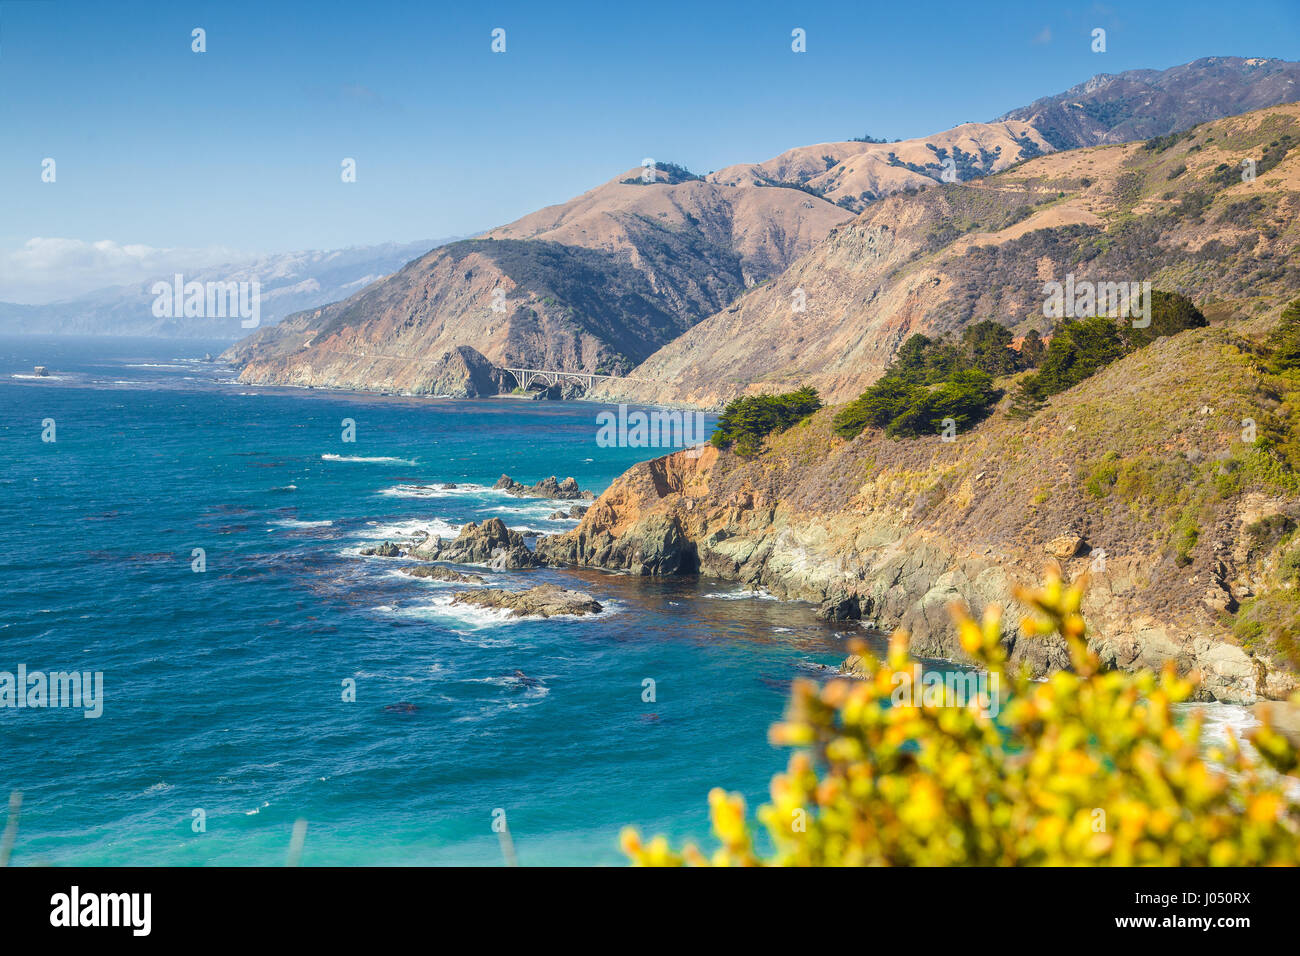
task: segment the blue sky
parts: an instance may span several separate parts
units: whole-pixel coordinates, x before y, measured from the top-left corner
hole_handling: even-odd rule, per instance
[[[762,160],[793,146],[863,134],[907,138],[994,116],[1102,72],[1167,67],[1206,55],[1300,57],[1300,4],[1294,0],[1116,3],[991,2],[791,3],[331,3],[84,3],[55,0],[0,0],[0,258],[40,236],[121,249],[266,252],[335,247],[472,233],[575,195],[653,156],[704,172],[737,162]],[[791,53],[790,32],[797,26],[807,31],[807,53]],[[1091,52],[1089,31],[1107,29],[1108,52]],[[192,28],[207,30],[207,53],[191,53]],[[340,182],[340,162],[356,159],[357,183]],[[506,29],[506,53],[490,52],[492,28]],[[0,267],[0,301],[12,287],[13,263]],[[39,181],[44,157],[57,161],[57,182]]]

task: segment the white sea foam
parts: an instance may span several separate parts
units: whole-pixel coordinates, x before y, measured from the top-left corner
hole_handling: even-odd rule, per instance
[[[502,514],[532,516],[537,517],[537,520],[548,520],[548,516],[557,510],[555,502],[545,500],[540,503],[519,505],[504,505],[496,507],[493,510]]]
[[[1216,703],[1187,703],[1176,708],[1200,716],[1202,723],[1202,742],[1211,746],[1222,746],[1227,743],[1229,730],[1233,733],[1239,742],[1244,741],[1247,732],[1261,723],[1251,709],[1243,705]]]
[[[406,606],[398,608],[383,606],[375,609],[401,617],[413,617],[421,620],[442,619],[452,619],[476,629],[498,627],[503,624],[513,625],[527,622],[546,621],[555,622],[568,620],[585,621],[599,620],[621,611],[621,606],[615,602],[602,602],[604,611],[596,615],[556,615],[549,618],[538,616],[514,616],[509,609],[487,607],[471,604],[452,604],[453,595],[437,596],[428,604]]]
[[[294,519],[279,519],[268,522],[272,526],[292,529],[301,528],[314,528],[332,526],[333,520],[327,520],[309,521]]]
[[[755,589],[741,588],[728,592],[716,592],[703,594],[704,598],[727,600],[762,599],[763,600],[779,600],[764,588]]]
[[[464,678],[463,683],[477,683],[523,691],[519,696],[526,698],[542,698],[548,696],[551,689],[543,684],[533,683],[514,675],[505,675],[496,677],[476,678]]]
[[[355,532],[353,536],[371,539],[409,539],[421,532],[426,532],[431,536],[454,539],[460,533],[460,527],[438,518],[416,518],[393,521],[385,523],[367,522],[366,527]]]
[[[398,568],[392,568],[384,576],[399,579],[407,583],[415,582],[420,585],[438,588],[446,588],[450,587],[460,590],[475,586],[472,583],[411,575]]]
[[[329,453],[321,455],[321,459],[327,461],[359,463],[387,463],[402,464],[414,466],[417,460],[390,457],[341,456],[336,454]]]
[[[37,375],[29,373],[13,373],[10,378],[28,380],[55,381],[64,381],[66,377],[53,375]]]
[[[405,618],[415,618],[421,620],[454,620],[463,625],[468,625],[476,629],[501,626],[503,624],[516,624],[524,622],[527,618],[511,616],[509,609],[484,607],[470,604],[452,604],[452,595],[436,597],[432,602],[420,605],[412,605],[399,608],[381,607],[376,609]]]
[[[424,485],[406,483],[380,490],[377,494],[394,497],[423,499],[493,493],[493,489],[483,485],[468,483],[453,483],[457,486],[450,488],[442,487],[442,483],[436,482]]]

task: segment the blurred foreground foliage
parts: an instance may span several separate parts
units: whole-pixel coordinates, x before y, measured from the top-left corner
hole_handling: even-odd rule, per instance
[[[765,858],[755,851],[742,797],[716,789],[709,793],[713,830],[721,846],[708,858],[692,844],[676,851],[662,836],[645,843],[632,827],[622,833],[623,850],[637,865],[1216,865],[1295,865],[1300,859],[1300,805],[1287,794],[1297,768],[1297,750],[1266,723],[1252,734],[1252,743],[1273,771],[1246,755],[1230,731],[1227,746],[1203,753],[1199,718],[1176,722],[1172,706],[1191,697],[1196,682],[1176,676],[1171,664],[1162,673],[1102,671],[1087,647],[1080,609],[1083,584],[1064,585],[1058,568],[1050,567],[1042,589],[1018,589],[1017,598],[1033,612],[1021,625],[1026,634],[1064,637],[1073,666],[1039,682],[1008,669],[998,608],[990,608],[978,623],[959,607],[952,608],[962,647],[990,676],[988,687],[1002,690],[1000,707],[956,706],[923,700],[919,706],[891,704],[897,674],[911,673],[905,633],[894,634],[887,661],[875,661],[860,644],[867,680],[796,681],[786,719],[772,728],[773,744],[799,748],[771,785],[772,802],[758,811],[775,849]]]

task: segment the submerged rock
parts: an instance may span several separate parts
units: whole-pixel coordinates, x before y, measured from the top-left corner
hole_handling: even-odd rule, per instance
[[[531,616],[550,617],[560,615],[578,615],[595,614],[603,611],[603,606],[587,593],[565,589],[555,585],[547,584],[521,591],[510,591],[492,588],[457,592],[452,599],[452,604],[469,604],[485,607],[507,609],[513,617]]]
[[[573,477],[567,477],[559,482],[553,475],[529,487],[516,481],[504,473],[492,487],[517,497],[531,497],[567,500],[574,499],[592,500],[596,497],[592,492],[581,490]]]
[[[403,573],[414,577],[462,583],[471,583],[480,584],[485,582],[485,578],[480,575],[463,573],[437,565],[420,565],[401,569]]]
[[[549,520],[579,519],[585,515],[590,506],[578,505],[573,505],[567,512],[560,510],[555,511],[549,516]]]

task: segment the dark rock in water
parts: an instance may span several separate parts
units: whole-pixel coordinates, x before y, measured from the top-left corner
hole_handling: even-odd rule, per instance
[[[522,686],[529,687],[534,687],[543,686],[543,682],[536,678],[530,677],[520,670],[516,669],[513,673],[507,676],[513,679]]]
[[[816,615],[819,620],[834,622],[861,619],[861,611],[859,599],[856,595],[841,595],[830,596],[821,603]]]
[[[532,400],[569,401],[580,399],[585,393],[585,387],[579,383],[570,381],[549,385],[539,389],[534,386],[530,387],[528,397]]]
[[[418,710],[417,706],[412,703],[403,701],[396,704],[391,704],[384,707],[384,712],[408,714],[416,712]]]
[[[483,584],[486,579],[480,575],[464,573],[436,565],[421,565],[401,569],[402,573],[407,574],[414,577],[463,583]]]
[[[201,360],[206,363],[210,363],[214,361],[213,357],[211,353],[205,352]]]
[[[555,520],[578,519],[585,515],[590,506],[578,505],[573,505],[567,512],[560,510],[555,511],[550,515],[548,520]]]
[[[536,567],[545,564],[544,560],[528,548],[522,535],[507,528],[500,518],[491,518],[479,525],[472,522],[465,525],[455,540],[445,543],[441,537],[435,536],[411,549],[411,556],[431,561],[486,564],[495,570],[513,570]]]
[[[372,548],[363,549],[360,553],[365,556],[396,557],[402,556],[403,552],[398,546],[389,542],[385,541],[382,545]]]
[[[507,475],[502,475],[494,485],[494,489],[500,490],[517,497],[534,497],[566,500],[575,499],[590,500],[596,498],[592,492],[579,489],[576,480],[569,476],[559,482],[553,475],[533,485],[528,486],[516,481]]]
[[[445,490],[449,490],[456,489],[458,486],[454,483],[443,483],[440,487]]]
[[[578,615],[595,614],[603,611],[603,606],[586,593],[566,589],[553,585],[543,585],[523,591],[508,591],[500,589],[486,589],[457,592],[453,598],[452,604],[470,604],[484,607],[506,609],[515,617],[533,616],[548,617],[560,615]]]

